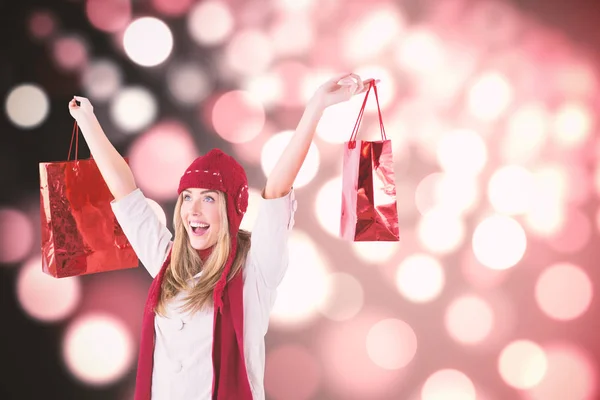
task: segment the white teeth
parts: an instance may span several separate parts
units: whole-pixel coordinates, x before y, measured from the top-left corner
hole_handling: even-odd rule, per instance
[[[195,228],[208,228],[209,226],[208,224],[197,222],[190,222],[190,227]]]

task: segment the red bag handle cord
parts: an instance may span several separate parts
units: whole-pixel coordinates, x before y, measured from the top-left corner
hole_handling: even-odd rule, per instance
[[[74,159],[76,162],[78,155],[78,141],[79,131],[78,126],[76,120],[73,127],[71,140],[67,161],[69,161],[73,144],[73,140],[74,138],[76,143],[75,146],[75,159]]]
[[[385,129],[383,124],[379,101],[378,96],[377,88],[374,81],[371,81],[360,110],[359,115],[356,122],[351,135],[349,142],[349,146],[354,147],[355,142],[364,113],[366,105],[371,88],[375,89],[374,90],[375,96],[377,104],[378,114],[379,121],[382,138],[382,140],[387,140]]]

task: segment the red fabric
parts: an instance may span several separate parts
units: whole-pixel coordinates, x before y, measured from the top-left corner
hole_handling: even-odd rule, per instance
[[[212,400],[253,400],[248,378],[244,354],[243,297],[243,279],[241,270],[230,282],[226,281],[237,250],[237,233],[248,203],[247,179],[243,168],[231,157],[216,148],[203,156],[196,159],[188,168],[181,178],[178,193],[189,188],[199,188],[223,191],[227,196],[227,209],[229,229],[232,241],[229,258],[226,262],[225,269],[215,289],[214,298],[213,355],[213,367],[214,371]],[[162,281],[170,262],[170,253],[159,273],[152,282],[144,310],[136,382],[135,400],[150,400],[151,394],[154,345],[154,310],[159,300]]]

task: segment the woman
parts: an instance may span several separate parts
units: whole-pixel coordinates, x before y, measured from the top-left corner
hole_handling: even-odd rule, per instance
[[[287,236],[292,226],[295,207],[292,185],[303,163],[314,135],[315,129],[324,109],[365,91],[372,80],[363,81],[356,74],[345,74],[323,84],[309,102],[293,137],[267,180],[263,192],[258,216],[252,234],[239,229],[248,201],[247,179],[243,168],[231,157],[216,149],[196,159],[181,176],[174,216],[175,238],[159,221],[136,185],[130,168],[108,140],[93,112],[93,108],[88,99],[76,96],[69,104],[69,111],[79,125],[93,157],[114,198],[112,205],[116,217],[139,258],[153,278],[144,312],[136,384],[135,399],[236,400],[264,399],[265,336],[278,285],[282,280],[287,267]]]

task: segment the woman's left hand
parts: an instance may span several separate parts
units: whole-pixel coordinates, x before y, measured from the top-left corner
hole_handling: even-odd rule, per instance
[[[343,75],[335,77],[322,85],[319,88],[313,96],[311,102],[320,108],[324,109],[330,106],[349,100],[355,95],[363,93],[367,91],[373,79],[367,79],[363,81],[357,74],[347,73]],[[379,83],[379,80],[375,80],[375,84]]]

